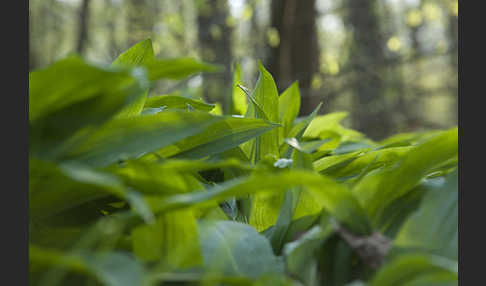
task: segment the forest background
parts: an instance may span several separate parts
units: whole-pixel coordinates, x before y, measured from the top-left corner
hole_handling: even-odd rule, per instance
[[[169,81],[161,81],[151,90],[155,94],[167,94],[177,89],[183,96],[200,97],[206,101],[219,104],[223,112],[228,112],[232,90],[232,73],[236,63],[241,65],[245,86],[254,86],[258,72],[258,59],[271,72],[281,93],[295,80],[299,81],[302,99],[301,115],[309,114],[319,101],[324,103],[321,113],[348,111],[350,115],[344,123],[378,140],[394,133],[446,128],[457,125],[458,81],[458,0],[176,0],[29,0],[29,70],[42,68],[71,53],[76,53],[93,62],[111,63],[117,55],[139,41],[148,38],[152,39],[156,58],[193,57],[224,66],[224,72],[194,76],[176,85]]]

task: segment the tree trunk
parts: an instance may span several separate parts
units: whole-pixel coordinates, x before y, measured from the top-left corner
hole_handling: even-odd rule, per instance
[[[228,4],[227,0],[209,0],[203,2],[199,7],[198,15],[197,19],[198,23],[198,37],[200,48],[200,54],[202,59],[211,63],[219,64],[224,67],[224,72],[215,74],[203,74],[203,88],[202,92],[203,98],[211,102],[220,101],[224,112],[229,112],[229,106],[232,86],[232,76],[231,72],[232,54],[232,43],[231,38],[233,29],[226,24],[226,19],[228,16]]]
[[[107,14],[106,21],[106,27],[108,34],[108,44],[107,53],[110,61],[114,60],[120,52],[118,47],[118,43],[116,35],[117,32],[115,18],[117,14],[115,10],[120,10],[112,4],[112,0],[105,0],[104,6],[107,11],[104,12]]]
[[[449,17],[449,23],[448,27],[449,41],[450,64],[453,70],[453,74],[456,75],[453,82],[451,87],[453,99],[453,117],[457,125],[458,117],[458,99],[459,95],[458,84],[458,19],[456,15],[450,14]]]
[[[158,6],[150,7],[150,4],[153,4],[145,0],[130,0],[129,6],[128,17],[128,23],[127,40],[128,48],[132,46],[140,41],[144,40],[152,35],[152,31],[155,20],[156,15],[158,15]]]
[[[83,0],[81,4],[81,9],[79,15],[79,19],[78,38],[76,51],[81,55],[83,55],[85,51],[87,42],[88,40],[88,26],[89,10],[90,0]]]
[[[301,115],[309,114],[316,107],[318,99],[312,95],[311,85],[313,76],[319,69],[319,53],[316,22],[315,0],[273,0],[271,4],[271,26],[278,31],[280,40],[279,45],[271,48],[267,63],[268,68],[276,81],[280,93],[284,90],[294,81],[298,80],[302,98],[301,111]]]
[[[378,72],[380,67],[385,62],[384,43],[380,29],[378,16],[376,12],[376,0],[347,0],[347,23],[353,31],[353,41],[350,54],[350,67],[355,73],[356,77],[352,80],[353,90],[353,106],[352,115],[353,127],[369,136],[371,139],[379,139],[384,137],[389,134],[392,126],[385,102],[384,94],[385,86],[385,82],[382,74]]]
[[[424,72],[423,66],[424,56],[425,58],[423,47],[421,42],[419,38],[419,31],[424,25],[423,21],[413,26],[410,26],[410,30],[412,45],[412,56],[410,60],[415,62],[413,70],[415,71],[413,76],[414,82],[420,78]],[[421,85],[414,85],[410,88],[412,92],[410,96],[409,103],[415,106],[410,108],[410,109],[415,111],[409,119],[405,132],[411,132],[416,131],[416,129],[423,120],[419,114],[416,114],[418,110],[421,110],[418,105],[423,101],[419,100],[426,95]],[[424,2],[421,0],[419,2],[418,8],[422,9]]]

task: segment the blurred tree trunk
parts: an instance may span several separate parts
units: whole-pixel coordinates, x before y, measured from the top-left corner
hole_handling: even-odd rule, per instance
[[[248,0],[248,4],[253,12],[250,22],[250,30],[251,36],[248,40],[250,41],[249,47],[252,52],[251,54],[251,58],[256,61],[258,59],[262,59],[267,51],[266,49],[267,45],[265,30],[266,27],[262,27],[258,22],[258,15],[263,12],[259,6],[262,0]],[[251,79],[254,83],[257,79],[258,73],[253,73],[254,78]]]
[[[412,82],[418,82],[420,78],[424,72],[423,63],[425,55],[422,43],[419,37],[419,32],[425,24],[421,19],[419,22],[409,24],[411,43],[412,52],[410,60],[411,61],[415,62],[413,69],[414,73],[411,77],[412,77]],[[421,85],[416,84],[410,87],[411,91],[409,102],[413,107],[409,108],[409,112],[412,110],[417,111],[421,110],[418,105],[422,102],[420,99],[424,97],[425,93]],[[424,121],[419,114],[413,114],[409,119],[407,128],[404,132],[411,132],[415,131],[418,126],[419,122]],[[424,2],[420,0],[417,9],[421,10],[423,6]]]
[[[127,39],[128,48],[141,41],[152,36],[152,32],[156,17],[158,14],[158,5],[156,5],[158,1],[134,0],[130,0],[128,12]],[[154,2],[156,6],[151,6]]]
[[[203,74],[203,79],[202,94],[203,98],[211,102],[220,101],[224,112],[229,112],[229,106],[230,100],[227,100],[231,94],[232,86],[232,76],[231,72],[232,56],[232,28],[226,24],[226,20],[229,15],[228,8],[228,0],[208,0],[200,2],[197,19],[198,25],[198,38],[200,49],[200,54],[202,59],[211,63],[219,64],[224,67],[224,72],[212,74]]]
[[[453,113],[454,111],[453,117],[456,123],[458,119],[458,99],[459,95],[458,84],[458,20],[457,16],[451,13],[449,16],[448,23],[449,46],[450,60],[450,64],[454,74],[457,76],[454,81],[451,87],[453,99]]]
[[[351,82],[354,93],[352,116],[353,127],[369,136],[371,139],[379,139],[388,135],[392,127],[384,96],[385,87],[385,81],[380,70],[385,61],[385,56],[384,49],[385,45],[381,30],[376,8],[377,0],[347,0],[347,17],[346,21],[352,30],[353,36],[353,41],[350,53],[350,68],[354,71],[355,77]]]
[[[106,18],[106,27],[108,34],[108,50],[109,60],[112,61],[115,59],[120,52],[118,47],[118,43],[116,35],[117,30],[116,28],[115,21],[117,13],[116,13],[115,9],[118,10],[118,8],[113,6],[112,0],[105,0],[104,6],[106,7],[106,11],[104,12],[108,15]]]
[[[386,93],[385,97],[389,97],[393,99],[392,108],[387,109],[387,113],[392,113],[390,116],[393,123],[394,129],[389,131],[394,133],[406,130],[413,120],[413,113],[415,109],[415,101],[411,99],[412,91],[405,85],[404,69],[402,64],[392,64],[395,63],[400,63],[404,62],[404,56],[400,49],[395,52],[392,51],[390,57],[386,59],[387,63],[391,63],[383,67],[384,79],[386,83]],[[389,38],[398,36],[400,32],[394,21],[390,21],[383,30],[385,30],[385,35]],[[383,5],[384,19],[393,19],[395,16],[390,6],[391,5]]]
[[[316,25],[316,19],[315,0],[273,0],[271,4],[271,27],[277,31],[279,35],[279,44],[271,48],[269,56],[267,59],[267,67],[272,74],[276,81],[280,93],[284,90],[294,81],[298,80],[302,98],[300,115],[309,114],[316,107],[318,100],[312,93],[311,85],[313,76],[319,69],[319,52]]]
[[[81,9],[79,14],[78,39],[76,49],[77,53],[81,55],[83,55],[85,51],[87,42],[88,40],[88,26],[89,10],[90,0],[83,0],[81,4]]]

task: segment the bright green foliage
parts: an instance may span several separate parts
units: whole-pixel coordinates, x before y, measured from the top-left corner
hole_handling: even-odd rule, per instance
[[[238,64],[236,64],[233,76],[233,84],[232,99],[234,114],[243,115],[246,113],[248,106],[245,93],[237,86],[242,84],[242,75],[241,66]]]
[[[160,215],[154,224],[138,226],[131,233],[133,245],[133,250],[136,256],[145,261],[156,261],[164,265],[163,266],[172,268],[183,267],[197,266],[201,264],[201,255],[199,245],[197,242],[198,238],[196,219],[191,209],[182,211],[172,212]]]
[[[202,111],[211,111],[216,106],[213,104],[209,104],[201,101],[188,98],[173,94],[169,94],[165,95],[154,96],[150,97],[145,104],[144,108],[151,108],[164,107],[168,109],[172,108],[173,109],[187,109],[189,105],[194,109]]]
[[[147,39],[135,45],[125,52],[120,55],[112,64],[112,66],[140,66],[149,63],[155,59],[151,40]],[[148,95],[148,87],[139,97],[134,103],[121,110],[118,116],[121,117],[126,117],[138,115],[141,113]]]
[[[29,73],[29,126],[31,142],[29,151],[30,279],[32,285],[304,285],[457,285],[458,215],[457,128],[418,133],[398,134],[376,143],[364,135],[340,124],[348,113],[340,112],[319,115],[321,104],[309,115],[299,119],[300,95],[297,81],[279,95],[271,74],[259,63],[260,75],[253,90],[243,87],[240,67],[235,68],[231,110],[238,116],[219,116],[214,105],[175,93],[150,97],[150,87],[155,79],[179,80],[200,72],[218,71],[215,66],[189,59],[155,59],[150,40],[144,40],[120,55],[111,66],[97,66],[76,57],[66,58],[47,68]]]
[[[280,130],[280,138],[279,143],[281,144],[283,138],[286,138],[290,131],[292,124],[297,117],[300,109],[300,94],[298,84],[299,83],[295,82],[290,86],[280,95],[279,100],[279,119],[283,127]]]
[[[207,266],[209,271],[219,274],[256,278],[263,274],[275,273],[278,274],[283,273],[284,265],[280,258],[274,255],[267,239],[250,226],[241,223],[228,221],[210,221],[199,224],[201,246],[204,257],[204,261]]]

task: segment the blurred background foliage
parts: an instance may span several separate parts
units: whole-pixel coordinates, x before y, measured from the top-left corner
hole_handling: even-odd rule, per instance
[[[71,53],[77,53],[94,62],[111,63],[115,57],[135,43],[146,38],[152,39],[156,56],[160,58],[183,57],[189,56],[225,66],[225,72],[193,77],[174,86],[173,82],[160,82],[153,90],[154,94],[163,94],[182,88],[183,95],[201,97],[206,101],[220,104],[224,112],[229,112],[234,63],[241,64],[245,86],[254,86],[258,72],[257,60],[261,60],[274,77],[280,93],[298,79],[302,97],[301,115],[309,114],[320,101],[324,103],[321,114],[344,109],[352,114],[346,124],[369,135],[372,139],[379,139],[397,132],[406,132],[437,128],[446,128],[457,124],[458,80],[458,0],[177,0],[29,0],[30,25],[29,70],[42,68]]]

